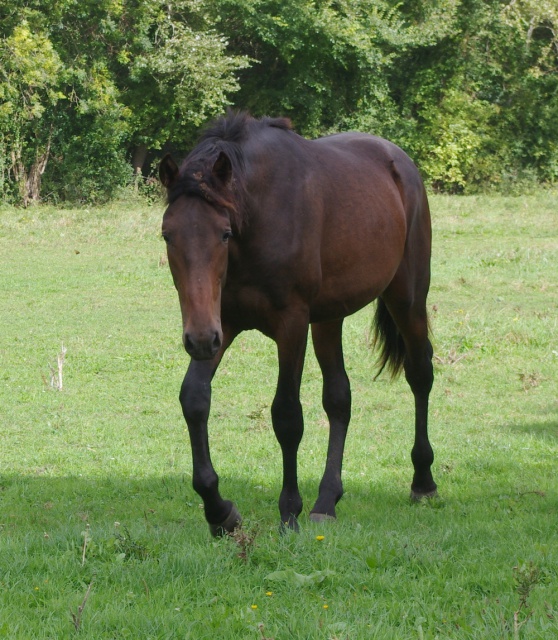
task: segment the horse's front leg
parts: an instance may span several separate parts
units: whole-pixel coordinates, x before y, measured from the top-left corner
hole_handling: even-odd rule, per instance
[[[302,499],[298,488],[297,467],[297,455],[303,432],[303,417],[300,399],[300,389],[308,332],[308,314],[301,312],[285,318],[279,323],[280,328],[275,337],[278,349],[279,369],[278,383],[271,411],[274,431],[281,448],[283,461],[283,483],[279,501],[279,508],[282,528],[286,527],[298,531],[297,518],[302,510]]]
[[[224,330],[223,347],[214,359],[207,361],[191,360],[180,391],[180,401],[189,432],[192,452],[193,468],[193,487],[203,500],[205,516],[213,536],[218,536],[232,531],[241,524],[241,517],[233,503],[221,497],[218,486],[219,480],[211,461],[208,437],[208,422],[211,400],[211,381],[225,351],[235,337]]]

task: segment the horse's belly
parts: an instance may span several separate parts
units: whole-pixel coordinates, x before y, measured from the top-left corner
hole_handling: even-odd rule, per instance
[[[342,283],[339,287],[328,287],[322,289],[310,306],[310,322],[316,322],[325,321],[344,317],[354,313],[368,304],[378,297],[391,281],[391,277],[389,280],[380,282],[370,282],[368,286],[364,287],[343,287]]]

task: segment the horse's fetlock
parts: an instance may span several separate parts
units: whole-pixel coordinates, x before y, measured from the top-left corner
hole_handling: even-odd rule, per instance
[[[279,510],[281,514],[293,515],[296,517],[298,517],[302,511],[303,506],[303,502],[300,494],[291,494],[287,495],[283,493],[280,498],[279,503]]]
[[[207,471],[195,473],[192,480],[192,485],[194,489],[202,498],[217,491],[218,487],[218,476],[214,471],[210,470]]]

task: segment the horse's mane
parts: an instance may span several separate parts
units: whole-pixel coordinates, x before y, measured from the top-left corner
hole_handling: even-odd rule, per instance
[[[270,127],[289,131],[293,128],[288,118],[272,118],[266,117],[256,120],[246,112],[237,112],[229,110],[226,115],[219,118],[209,125],[202,134],[193,150],[187,156],[181,165],[177,179],[168,192],[168,201],[170,205],[181,195],[197,196],[229,209],[234,226],[239,230],[245,220],[246,178],[244,158],[242,144],[255,130]],[[221,153],[225,154],[230,162],[231,170],[231,179],[228,188],[224,189],[222,184],[217,184],[215,177],[211,172]]]

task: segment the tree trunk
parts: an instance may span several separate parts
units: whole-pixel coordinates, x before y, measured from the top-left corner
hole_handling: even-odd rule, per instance
[[[27,206],[31,203],[37,203],[40,199],[41,178],[46,168],[50,152],[51,137],[49,137],[46,150],[41,154],[37,153],[36,159],[31,168],[27,178],[25,187],[24,206]]]
[[[46,168],[50,152],[52,134],[50,132],[46,148],[41,154],[37,149],[35,160],[28,173],[21,156],[21,147],[12,151],[12,171],[14,176],[15,182],[19,184],[19,188],[22,201],[24,207],[28,206],[32,203],[37,203],[40,199],[41,178]]]
[[[147,146],[145,144],[141,144],[135,147],[132,160],[134,175],[134,187],[137,193],[142,173],[142,169],[145,162],[147,156],[148,150]]]

